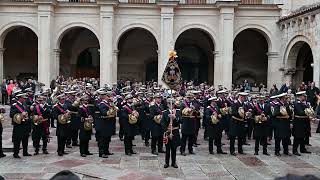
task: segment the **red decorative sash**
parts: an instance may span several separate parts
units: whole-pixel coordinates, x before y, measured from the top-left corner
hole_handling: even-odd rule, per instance
[[[255,105],[255,106],[258,111],[259,114],[262,114],[263,112],[263,111],[259,106],[257,102]]]
[[[130,115],[131,114],[133,110],[126,105],[126,106],[123,107],[127,110],[127,111]]]
[[[36,105],[36,108],[35,106],[37,114],[40,116],[42,116],[42,113],[41,113],[39,105]]]
[[[60,105],[55,106],[60,110],[60,112],[64,114],[65,113],[65,109],[64,111],[60,106]]]
[[[21,113],[25,111],[19,106],[17,105],[19,104],[15,104],[15,106]]]
[[[87,118],[89,115],[87,107],[84,107],[83,105],[82,109],[86,114]]]
[[[211,105],[210,108],[210,109],[213,113],[217,113],[218,115],[218,113],[215,108],[214,109]]]

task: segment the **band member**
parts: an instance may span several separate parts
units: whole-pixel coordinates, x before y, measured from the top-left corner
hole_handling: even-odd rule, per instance
[[[59,156],[63,156],[63,154],[67,154],[65,151],[66,141],[69,136],[69,129],[70,117],[69,113],[67,109],[67,105],[65,103],[65,98],[64,94],[61,94],[57,96],[57,98],[59,102],[58,103],[54,105],[52,112],[52,116],[55,118],[53,119],[57,119],[57,124],[56,133],[58,146],[57,151]]]
[[[35,151],[34,155],[39,155],[40,141],[42,138],[42,148],[43,154],[49,154],[47,150],[48,137],[50,133],[49,130],[49,126],[48,122],[49,112],[44,109],[44,102],[45,98],[40,95],[38,95],[35,100],[34,104],[32,106],[33,111],[32,114],[33,114],[32,133],[33,146],[35,149]]]
[[[254,128],[254,132],[253,132],[255,140],[255,155],[258,155],[259,149],[259,145],[262,144],[263,148],[263,154],[269,156],[271,155],[267,152],[267,141],[268,133],[269,127],[268,129],[269,123],[270,111],[270,107],[269,105],[265,103],[264,98],[266,97],[262,96],[258,96],[258,101],[253,104],[254,107],[253,108],[255,120]]]
[[[221,139],[222,137],[222,131],[223,129],[221,119],[222,117],[219,111],[217,104],[218,99],[217,97],[213,97],[209,99],[208,100],[210,104],[206,109],[204,119],[205,120],[207,125],[207,129],[209,140],[209,152],[210,154],[214,154],[213,149],[213,141],[214,141],[217,148],[217,153],[220,154],[226,154],[226,153],[222,151]]]
[[[65,103],[70,113],[70,120],[69,129],[70,131],[69,136],[67,139],[67,148],[71,148],[71,144],[72,142],[72,146],[79,146],[78,143],[78,139],[80,124],[81,120],[79,114],[78,115],[80,103],[80,101],[78,97],[77,99],[75,95],[76,91],[70,91],[66,93],[69,95],[67,99],[66,98]]]
[[[231,105],[227,99],[226,100],[225,94],[228,92],[224,90],[221,90],[217,92],[218,97],[218,101],[216,102],[221,115],[221,120],[220,124],[222,128],[225,132],[227,135],[229,130],[230,119],[229,108]]]
[[[133,104],[133,98],[131,94],[129,94],[124,98],[126,99],[126,103],[123,107],[120,113],[119,121],[121,121],[122,126],[123,124],[124,138],[125,154],[129,156],[133,155],[131,154],[136,154],[136,152],[134,152],[132,146],[133,146],[132,142],[136,133],[136,125],[138,120],[139,114],[135,110]]]
[[[2,144],[2,138],[3,128],[2,123],[4,120],[4,116],[5,110],[4,108],[0,108],[0,158],[6,157],[7,156],[3,153]]]
[[[109,102],[113,102],[112,99],[112,92],[110,91],[106,92],[102,91],[103,92],[99,92],[102,100],[98,106],[99,108],[100,114],[100,118],[97,119],[96,126],[96,130],[98,131],[99,135],[98,143],[99,149],[99,157],[103,157],[104,158],[108,157],[108,155],[112,155],[114,154],[110,152],[109,147],[111,140],[111,136],[115,133],[116,123],[116,115],[117,111],[115,107]]]
[[[83,96],[81,100],[82,102],[82,106],[80,106],[79,110],[79,114],[81,118],[80,129],[79,137],[80,141],[80,147],[79,145],[80,150],[80,154],[82,157],[86,157],[87,155],[91,155],[93,154],[89,152],[89,142],[91,139],[93,124],[93,120],[92,113],[94,112],[90,112],[88,104],[89,100],[89,97],[87,96]]]
[[[186,156],[185,150],[187,139],[188,141],[188,149],[190,154],[195,154],[193,150],[193,146],[195,137],[194,138],[195,132],[195,121],[194,108],[191,101],[194,97],[192,93],[188,92],[186,94],[186,98],[181,105],[182,118],[181,119],[182,127],[181,132],[182,134],[180,151],[181,155]]]
[[[152,120],[150,116],[150,107],[153,100],[153,93],[148,93],[147,96],[147,98],[143,101],[142,106],[143,112],[145,113],[145,117],[143,121],[144,137],[145,142],[145,146],[148,147],[149,145],[149,143],[151,131]]]
[[[242,146],[244,142],[246,134],[246,125],[247,113],[249,113],[248,109],[245,107],[245,103],[246,99],[249,94],[244,92],[240,92],[242,93],[238,93],[238,100],[233,103],[231,107],[231,113],[232,119],[230,125],[229,133],[230,145],[230,154],[234,156],[236,156],[235,149],[234,144],[235,146],[235,139],[237,136],[238,146],[238,153],[240,154],[244,154]]]
[[[22,141],[23,151],[23,156],[30,156],[32,155],[28,153],[28,141],[30,130],[30,125],[31,123],[28,114],[27,109],[24,104],[27,98],[28,98],[26,94],[24,93],[20,93],[16,95],[17,100],[16,103],[12,104],[11,108],[10,109],[10,118],[12,118],[13,126],[13,134],[14,152],[13,157],[16,158],[20,158],[19,153],[20,145]]]
[[[296,93],[297,97],[297,101],[294,104],[294,114],[292,134],[294,138],[293,145],[293,154],[298,156],[302,156],[301,155],[298,151],[298,146],[300,146],[300,152],[303,153],[312,153],[308,151],[307,150],[305,146],[305,136],[309,136],[308,123],[310,123],[311,114],[307,114],[313,112],[313,110],[310,104],[306,102],[306,93],[305,91],[301,91]]]
[[[164,168],[168,168],[169,166],[170,154],[171,156],[171,166],[175,168],[179,168],[178,167],[176,163],[176,151],[178,146],[180,146],[180,135],[179,131],[181,114],[180,115],[180,110],[176,108],[173,102],[170,102],[169,103],[169,109],[164,111],[162,117],[161,124],[165,133],[164,137],[164,141],[166,148],[165,163]],[[172,99],[168,100],[172,101]]]
[[[201,91],[193,91],[193,93],[195,96],[195,97],[192,101],[193,107],[194,105],[195,113],[194,111],[195,115],[195,126],[194,145],[196,148],[199,144],[200,145],[197,140],[198,138],[198,134],[200,129],[201,123],[201,112],[200,112],[202,107],[201,98],[200,100],[200,95]]]
[[[274,103],[274,106],[271,107],[272,115],[274,119],[275,135],[275,154],[276,156],[280,156],[280,143],[282,140],[282,143],[284,151],[283,151],[285,155],[291,155],[288,148],[290,140],[291,133],[290,124],[290,116],[292,116],[292,112],[290,109],[289,105],[286,101],[286,93],[282,93],[282,94],[275,96],[279,99],[277,103]]]
[[[161,100],[161,95],[162,94],[158,93],[154,96],[155,98],[154,106],[153,104],[150,108],[150,110],[151,126],[151,137],[152,135],[151,146],[152,154],[158,155],[158,153],[163,153],[164,153],[163,148],[163,138],[162,140],[163,133],[162,128],[160,123],[162,116],[163,112],[165,109],[163,105],[162,103],[161,105],[162,98]],[[158,152],[156,150],[158,146]]]

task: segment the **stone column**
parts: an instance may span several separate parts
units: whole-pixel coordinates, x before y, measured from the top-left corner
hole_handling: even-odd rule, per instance
[[[208,82],[209,84],[213,84],[214,78],[214,58],[211,58],[209,59],[208,60]],[[215,50],[213,53],[213,57],[214,57],[215,53]]]
[[[54,62],[54,72],[53,70],[54,77],[56,77],[60,75],[60,61],[61,49],[54,49],[55,58],[53,59],[55,59]]]
[[[319,87],[320,85],[320,52],[317,50],[313,51],[312,50],[313,56],[313,80],[315,83],[316,87]],[[317,44],[316,49],[319,49],[320,45],[318,45]]]
[[[50,86],[50,82],[54,77],[53,70],[55,66],[53,59],[52,51],[51,46],[52,48],[52,43],[51,36],[53,32],[52,33],[54,18],[53,14],[54,12],[54,7],[57,3],[56,0],[46,0],[48,1],[35,0],[34,2],[38,4],[38,81],[43,83],[48,87]]]
[[[224,85],[226,88],[231,89],[232,84],[232,80],[233,58],[233,52],[234,30],[234,9],[238,4],[240,2],[234,1],[230,2],[218,1],[217,6],[220,10],[219,38],[219,40],[221,48],[221,57],[215,60],[217,64],[220,68],[221,74],[215,82],[220,82],[220,84]]]
[[[220,59],[220,56],[219,51],[214,51],[214,82],[213,84],[217,89],[218,85],[223,84],[221,83],[222,77],[222,72],[221,67],[222,69],[222,63]]]
[[[113,69],[112,71],[113,65],[113,39],[114,11],[114,7],[118,2],[119,1],[111,0],[98,0],[97,2],[100,6],[100,39],[99,37],[100,43],[100,85],[102,86],[107,83],[111,85],[113,78]]]
[[[161,35],[160,50],[160,58],[158,58],[158,83],[161,83],[161,78],[165,67],[168,61],[168,53],[169,51],[174,49],[173,35],[174,7],[178,5],[178,1],[164,1],[160,0],[157,4],[161,7],[161,32],[160,37]]]
[[[113,51],[113,55],[112,70],[112,81],[113,83],[117,82],[117,71],[118,73],[117,69],[118,63],[118,58],[119,50],[115,50]]]
[[[2,80],[4,79],[4,56],[3,58],[4,54],[5,48],[0,48],[0,81],[2,84]]]
[[[280,69],[283,65],[282,61],[279,60],[279,53],[277,52],[269,52],[267,53],[268,59],[268,66],[267,83],[267,88],[269,89],[271,88],[273,84],[277,84],[277,85],[279,88],[282,84],[282,74],[280,70]]]

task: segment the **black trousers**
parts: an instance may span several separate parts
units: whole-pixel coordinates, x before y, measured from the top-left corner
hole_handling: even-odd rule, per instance
[[[124,143],[125,149],[125,153],[129,153],[133,152],[132,146],[132,142],[134,137],[130,136],[124,136]]]
[[[305,145],[310,144],[310,138],[311,137],[307,136],[304,138],[305,144]]]
[[[259,149],[260,143],[263,147],[263,152],[266,153],[267,151],[267,137],[255,137],[255,152],[259,152]]]
[[[182,152],[180,153],[185,152],[187,140],[188,140],[188,148],[189,152],[193,152],[193,148],[194,140],[195,139],[194,135],[190,135],[182,134],[181,143],[180,152]]]
[[[45,151],[47,150],[47,144],[48,140],[46,136],[42,136],[44,137],[37,137],[33,139],[33,147],[34,147],[36,152],[39,152],[40,144],[40,143],[41,138],[43,143],[42,147],[42,150]]]
[[[2,93],[2,105],[6,105],[8,102],[7,103],[8,99],[8,94],[6,93]]]
[[[295,136],[293,143],[293,153],[298,152],[298,148],[300,145],[300,152],[302,152],[306,151],[305,144],[305,139],[303,138],[296,138]]]
[[[158,146],[158,151],[162,151],[163,149],[163,139],[160,135],[159,137],[152,137],[151,142],[151,149],[152,151],[156,151],[156,147]]]
[[[83,154],[88,154],[89,152],[89,140],[81,140],[80,138],[80,144],[79,149],[80,147],[80,152],[81,156]]]
[[[51,126],[52,127],[56,126],[55,125],[55,119],[54,118],[50,116],[49,118]]]
[[[57,136],[58,149],[57,150],[58,153],[64,153],[65,149],[66,141],[68,139],[64,136]]]
[[[249,140],[252,138],[253,133],[254,123],[253,119],[251,119],[248,121],[247,136]]]
[[[284,138],[275,137],[275,153],[279,153],[280,151],[280,143],[282,140],[282,144],[284,151],[282,152],[286,153],[290,152],[289,151],[288,147],[290,142],[290,137]]]
[[[23,150],[23,154],[28,154],[28,141],[29,137],[30,136],[26,135],[22,137],[15,137],[13,142],[14,144],[14,155],[18,155],[20,150],[20,145],[22,141]]]
[[[111,141],[111,136],[106,137],[100,136],[99,137],[98,141],[99,155],[101,155],[105,154],[105,155],[109,153],[109,145]]]
[[[204,139],[207,139],[208,138],[208,134],[207,129],[208,128],[204,127],[204,137],[203,135]]]
[[[78,144],[79,129],[72,129],[70,133],[70,135],[67,140],[67,145],[71,145],[71,141],[72,143],[72,145]]]
[[[119,133],[119,137],[120,139],[124,138],[124,131],[122,125],[120,123]]]
[[[1,123],[0,126],[0,155],[3,154],[2,143],[2,135],[3,129]]]
[[[245,141],[246,137],[241,137],[237,136],[238,146],[238,153],[242,153],[243,151],[243,147],[242,149],[243,144]],[[230,144],[230,153],[234,153],[235,151],[235,140],[236,136],[229,136]]]
[[[148,143],[150,139],[150,135],[151,131],[146,129],[144,131],[145,135],[144,133],[145,143]]]
[[[168,144],[165,145],[166,149],[165,162],[165,164],[169,165],[170,155],[171,153],[171,163],[172,165],[176,164],[176,149],[177,149],[174,144],[172,140],[170,140],[169,139]]]
[[[221,152],[222,151],[221,146],[221,136],[219,137],[214,137],[216,138],[209,137],[209,152],[213,152],[213,144],[216,145],[217,149],[217,152]]]

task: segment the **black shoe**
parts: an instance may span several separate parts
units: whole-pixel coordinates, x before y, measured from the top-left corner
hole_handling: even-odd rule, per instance
[[[86,155],[94,155],[92,153],[88,152],[87,151]]]
[[[311,152],[306,150],[305,151],[301,151],[301,153],[310,154],[311,154]]]
[[[132,146],[137,146],[134,144],[132,144]]]
[[[310,144],[306,144],[306,146],[313,146]]]
[[[43,154],[49,154],[47,150],[43,150]]]
[[[132,154],[127,152],[126,151],[125,155],[130,156],[132,156]]]
[[[107,152],[106,155],[113,155],[114,153]]]
[[[58,156],[63,156],[63,153],[62,152],[58,152]]]
[[[152,151],[152,154],[157,155],[158,155],[158,152],[154,151]]]
[[[196,154],[192,151],[189,151],[189,154]]]
[[[32,155],[28,153],[24,153],[26,154],[23,154],[23,156],[32,156]]]
[[[227,154],[227,153],[221,150],[222,151],[217,151],[217,154]]]
[[[293,155],[288,152],[283,153],[288,156],[292,156]]]
[[[51,128],[57,128],[55,126],[51,126]]]
[[[278,152],[276,152],[275,154],[276,156],[280,156],[282,155]]]
[[[196,143],[194,144],[196,145],[200,145],[202,144]]]
[[[297,152],[293,152],[293,154],[297,156],[301,156],[301,154]]]
[[[198,147],[195,143],[193,146],[194,147]]]
[[[181,152],[181,154],[182,156],[186,156],[186,153],[185,152]]]
[[[166,152],[162,150],[158,150],[158,153],[164,153]]]
[[[263,152],[264,155],[269,156],[271,155],[267,152]]]
[[[0,158],[6,157],[6,155],[4,154],[0,154]]]
[[[259,155],[258,152],[255,152],[254,155]]]
[[[177,164],[172,164],[171,166],[175,168],[178,168]]]
[[[122,138],[120,138],[120,141],[124,141],[124,139]]]
[[[38,155],[39,153],[37,150],[34,154],[34,155]]]
[[[145,146],[148,147],[149,147],[149,142],[145,142]]]
[[[272,144],[268,142],[267,145],[271,145]]]
[[[210,151],[209,154],[214,155],[214,152],[212,151]]]
[[[137,152],[132,151],[129,153],[133,154],[137,154]]]
[[[18,155],[14,154],[13,157],[17,159],[21,159],[22,158]]]
[[[66,145],[66,148],[72,148],[72,146],[70,145]]]
[[[236,156],[236,153],[235,152],[231,152],[230,155],[235,156]]]
[[[81,154],[81,157],[86,157],[86,154]]]
[[[72,146],[79,146],[79,144],[77,143],[73,143]]]
[[[64,155],[66,155],[70,153],[63,152]]]
[[[165,163],[164,168],[168,168],[169,166],[170,165],[166,164]]]
[[[246,142],[242,145],[250,146],[250,144]]]
[[[104,158],[108,158],[109,157],[105,154],[104,154],[100,157]]]

